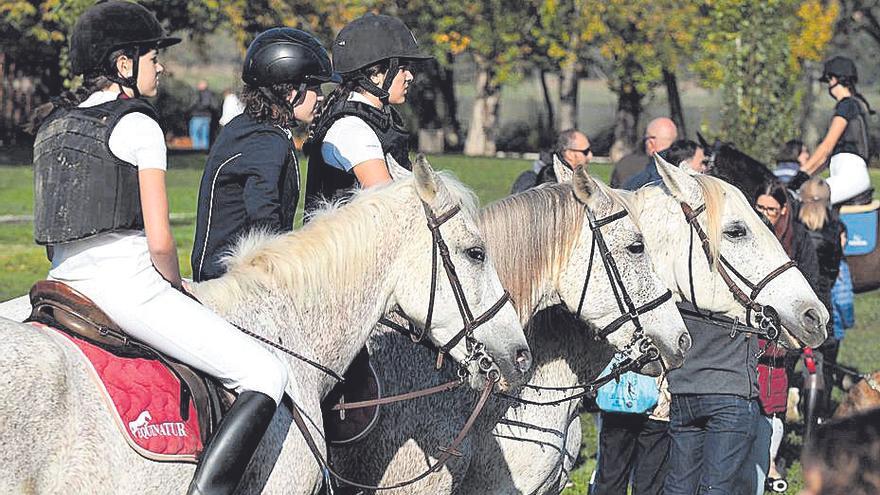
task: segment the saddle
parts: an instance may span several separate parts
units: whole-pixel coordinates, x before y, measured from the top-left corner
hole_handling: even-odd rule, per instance
[[[74,289],[59,281],[41,280],[33,286],[29,294],[33,310],[26,322],[36,322],[58,329],[74,339],[79,339],[121,358],[157,361],[166,367],[180,382],[180,416],[185,420],[189,420],[190,402],[195,407],[202,444],[206,445],[217,426],[227,405],[221,394],[224,390],[212,378],[159,352],[148,345],[128,335],[88,298]]]

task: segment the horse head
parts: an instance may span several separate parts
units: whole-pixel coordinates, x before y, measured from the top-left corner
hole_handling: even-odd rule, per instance
[[[476,203],[473,194],[451,176],[435,172],[423,155],[414,161],[412,177],[401,176],[403,182],[411,181],[413,194],[408,208],[417,209],[422,220],[402,233],[404,240],[396,259],[384,261],[392,264],[397,277],[392,299],[416,326],[423,328],[432,342],[468,368],[474,377],[478,369],[489,374],[498,373],[502,387],[522,383],[531,365],[531,356],[521,325],[488,255],[485,243],[475,221]],[[471,384],[475,386],[481,381],[474,379]]]
[[[641,232],[627,205],[618,194],[589,175],[583,167],[571,170],[554,157],[554,165],[558,180],[565,183],[523,193],[521,200],[534,202],[534,209],[540,209],[537,199],[542,195],[553,199],[544,219],[526,219],[531,223],[542,223],[570,216],[572,221],[558,223],[550,237],[556,245],[545,249],[567,250],[566,255],[560,257],[550,282],[554,296],[547,298],[560,301],[581,319],[589,323],[616,348],[635,357],[640,351],[633,342],[639,341],[644,352],[647,348],[639,335],[643,333],[655,345],[666,368],[679,367],[692,342],[666,287],[653,270],[649,256],[645,251]],[[642,369],[647,373],[660,373],[657,364],[651,364]]]
[[[759,305],[774,309],[783,327],[781,342],[788,347],[815,346],[824,341],[826,334],[825,326],[830,316],[799,270],[787,269],[791,261],[777,239],[760,218],[740,190],[716,178],[700,175],[693,176],[667,163],[660,156],[654,156],[665,187],[664,193],[676,200],[659,211],[645,211],[645,205],[640,206],[647,235],[666,256],[661,271],[667,274],[667,283],[678,288],[679,293],[700,308],[711,310],[745,322],[752,316],[744,297]],[[688,211],[705,236],[705,241],[688,222]],[[656,194],[647,191],[636,195]]]

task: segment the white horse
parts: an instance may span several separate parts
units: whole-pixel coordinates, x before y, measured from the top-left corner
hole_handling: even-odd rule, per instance
[[[689,228],[678,202],[684,200],[695,208],[706,202],[708,211],[700,217],[701,226],[709,231],[714,251],[723,254],[737,270],[754,282],[789,260],[782,248],[738,190],[716,179],[700,176],[694,177],[662,162],[658,166],[666,187],[647,187],[635,193],[622,193],[641,226],[645,245],[663,282],[681,299],[689,299],[691,279],[688,274]],[[563,487],[581,446],[581,430],[577,400],[558,406],[539,406],[497,401],[496,411],[487,411],[485,422],[493,421],[492,413],[500,410],[503,417],[497,426],[476,427],[464,456],[451,466],[443,483],[433,484],[431,493],[480,493],[509,494],[558,493]],[[451,429],[463,421],[462,412],[444,401],[421,401],[399,409],[386,408],[377,428],[363,442],[334,450],[340,465],[367,476],[371,469],[374,477],[386,480],[396,479],[414,463],[422,464],[441,439],[435,431]],[[590,339],[582,324],[558,307],[538,313],[526,327],[534,358],[534,373],[528,385],[566,387],[594,379],[609,361],[613,349]],[[783,332],[782,343],[789,346],[814,345],[823,341],[828,314],[800,273],[790,269],[771,282],[757,297],[761,303],[774,305],[790,332]],[[693,279],[701,308],[744,319],[745,314],[717,272],[710,268],[696,240],[693,253]],[[402,353],[402,343],[378,333],[368,343],[378,365]],[[520,398],[536,401],[553,401],[574,392],[522,389]],[[425,367],[416,361],[430,358],[419,353],[407,355],[414,370]],[[433,429],[425,429],[409,418],[431,418]],[[557,177],[564,181],[571,180],[571,173],[557,166]],[[491,227],[484,228],[491,247],[496,243]],[[499,274],[505,284],[508,276],[499,263]],[[386,370],[387,379],[393,380],[396,370]]]
[[[481,211],[480,223],[503,284],[512,293],[521,321],[528,321],[536,311],[561,303],[569,312],[576,313],[590,264],[590,247],[594,239],[584,208],[590,208],[598,218],[623,210],[625,205],[616,193],[592,179],[582,170],[576,174],[572,183],[547,186],[504,199]],[[377,427],[356,444],[331,449],[331,457],[346,477],[367,483],[387,485],[411,478],[437,457],[439,447],[443,447],[462,425],[468,412],[461,404],[465,399],[454,394],[434,396],[382,408]],[[623,284],[638,306],[666,292],[666,288],[654,274],[642,245],[642,237],[631,215],[602,227],[602,234],[619,269]],[[448,380],[448,374],[433,373],[430,368],[431,357],[428,352],[404,353],[405,339],[387,331],[378,331],[369,341],[368,348],[380,379],[389,386],[388,395],[404,392],[404,379],[421,387]],[[474,459],[475,442],[488,434],[510,405],[506,400],[494,399],[488,406],[468,440],[460,449],[464,455],[451,461],[441,474],[393,492],[398,493],[451,493],[461,482]],[[690,341],[679,323],[677,309],[669,301],[640,316],[646,332],[660,348],[667,366],[677,367]],[[619,316],[619,308],[602,263],[595,254],[581,318],[601,328]],[[632,339],[632,323],[627,323],[627,329],[612,333],[608,339],[619,350]],[[494,493],[495,485],[487,482],[471,493]],[[582,339],[592,339],[593,332],[584,327],[578,329]],[[587,352],[585,347],[571,348],[573,352]]]
[[[427,161],[417,160],[413,179],[358,193],[347,205],[326,210],[300,231],[278,236],[254,235],[243,240],[229,262],[226,276],[194,286],[194,295],[229,320],[310,357],[341,374],[365,343],[379,317],[398,307],[420,325],[425,323],[431,283],[432,241],[423,204],[436,217],[457,206],[463,209],[439,228],[449,248],[465,297],[476,315],[500,300],[504,289],[484,252],[486,248],[474,221],[475,197],[455,180],[434,173]],[[0,336],[4,344],[0,359],[0,493],[184,493],[196,467],[190,464],[152,462],[138,455],[123,439],[88,372],[83,354],[62,335],[0,318]],[[321,485],[321,470],[292,421],[290,408],[280,407],[239,488],[244,493],[315,493]],[[527,344],[513,306],[505,304],[494,318],[474,332],[500,369],[502,389],[522,382],[529,363]],[[314,438],[323,438],[320,401],[335,382],[322,372],[278,352],[290,375],[286,393],[311,421]],[[448,342],[463,326],[450,284],[440,268],[430,339],[438,345]],[[458,361],[468,353],[463,342],[449,352]],[[481,388],[483,381],[474,374],[470,385]]]

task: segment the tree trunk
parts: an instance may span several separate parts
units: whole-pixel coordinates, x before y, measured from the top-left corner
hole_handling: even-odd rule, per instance
[[[676,125],[678,129],[678,136],[683,139],[687,137],[686,125],[679,93],[676,74],[672,71],[663,68],[663,76],[665,85],[667,90],[670,117]]]
[[[642,110],[642,101],[643,97],[632,84],[621,83],[617,91],[618,97],[618,105],[615,119],[614,140],[610,153],[611,160],[615,162],[634,151],[638,142],[638,125]]]
[[[556,121],[550,93],[546,80],[547,71],[541,69],[539,72],[539,78],[544,99],[544,103],[547,109],[547,124],[550,129],[550,134],[553,134],[553,127]]]
[[[493,80],[493,72],[486,61],[478,59],[475,86],[475,98],[463,154],[470,156],[490,156],[496,153],[496,135],[497,117],[500,104],[500,88]]]
[[[578,92],[579,73],[577,68],[577,64],[569,64],[562,68],[560,75],[560,103],[558,115],[558,130],[565,130],[577,128]]]
[[[457,113],[457,100],[454,87],[453,58],[452,54],[448,53],[445,65],[441,66],[436,83],[439,90],[442,96],[444,107],[443,125],[447,149],[458,150],[461,148],[461,127]]]
[[[799,119],[798,126],[800,137],[804,142],[809,150],[813,150],[821,137],[818,128],[812,120],[817,97],[819,69],[816,62],[807,61],[804,65],[802,77],[802,83],[806,90],[803,94],[801,105],[801,114]]]

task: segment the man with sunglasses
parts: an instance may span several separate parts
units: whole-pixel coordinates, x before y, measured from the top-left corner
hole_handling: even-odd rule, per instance
[[[568,167],[573,170],[579,167],[588,165],[593,157],[591,145],[588,137],[582,132],[576,129],[569,129],[561,132],[557,138],[556,144],[552,151],[553,155],[557,156]],[[542,160],[535,162],[534,170],[528,170],[519,175],[511,188],[511,194],[515,194],[548,182],[553,183],[558,182],[553,167],[552,156],[544,157],[542,151]]]
[[[299,169],[291,129],[313,121],[316,105],[321,97],[321,83],[341,81],[333,70],[329,55],[317,39],[307,32],[290,28],[272,28],[258,35],[248,48],[242,70],[243,89],[240,96],[246,110],[224,126],[209,155],[200,186],[195,239],[191,259],[194,281],[215,279],[226,271],[219,259],[242,234],[256,228],[277,232],[292,231],[300,187]]]

